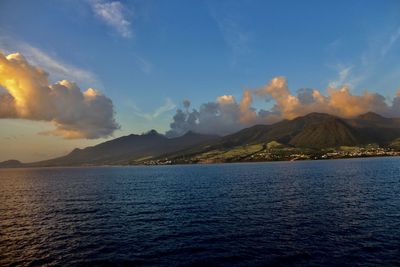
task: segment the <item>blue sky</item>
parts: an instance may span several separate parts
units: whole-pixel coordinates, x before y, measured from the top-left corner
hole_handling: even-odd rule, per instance
[[[227,94],[240,98],[244,88],[256,88],[264,85],[274,77],[283,76],[287,78],[290,89],[294,92],[300,88],[318,88],[323,92],[330,83],[348,83],[353,93],[360,93],[366,89],[393,98],[400,85],[400,50],[398,40],[400,36],[400,1],[178,1],[41,1],[24,1],[2,0],[0,4],[0,50],[4,52],[22,52],[28,59],[42,57],[38,64],[48,71],[53,82],[63,78],[76,81],[82,89],[96,87],[113,101],[117,120],[122,127],[113,134],[119,136],[131,133],[140,133],[152,128],[162,131],[167,131],[176,107],[182,107],[181,100],[190,99],[193,108]],[[58,137],[58,150],[51,153],[47,157],[62,153],[73,147],[97,143],[102,140],[64,141]],[[111,17],[101,16],[95,8],[95,3],[107,4],[118,3]],[[0,119],[0,127],[17,127]],[[54,67],[56,63],[66,68],[64,72]],[[255,101],[254,106],[268,105],[261,101]],[[1,133],[5,139],[12,130],[8,129],[7,134]],[[54,69],[46,69],[50,64]]]

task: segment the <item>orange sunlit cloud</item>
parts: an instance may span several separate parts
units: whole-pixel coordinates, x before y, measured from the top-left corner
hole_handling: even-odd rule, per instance
[[[289,89],[287,81],[285,77],[276,77],[264,86],[253,90],[244,90],[241,100],[238,103],[232,95],[224,95],[217,98],[217,101],[202,104],[198,110],[194,108],[190,113],[186,107],[186,111],[178,110],[171,124],[171,130],[167,133],[171,136],[178,135],[190,130],[202,133],[216,133],[222,135],[227,134],[246,127],[257,124],[268,124],[276,122],[283,119],[292,119],[313,112],[327,113],[345,118],[353,117],[371,111],[390,117],[400,116],[400,97],[399,92],[393,100],[391,104],[380,94],[367,91],[360,95],[355,95],[351,93],[347,84],[337,88],[333,87],[328,87],[326,96],[317,89],[307,89],[299,90],[295,96]],[[266,101],[272,103],[272,108],[256,110],[252,105],[255,98],[261,99]]]
[[[15,53],[7,55],[0,53],[0,86],[5,89],[6,93],[0,93],[0,118],[18,118],[41,121],[48,121],[54,124],[55,129],[49,132],[43,133],[61,136],[68,139],[85,138],[92,139],[111,135],[118,126],[114,118],[114,108],[111,100],[94,89],[90,88],[83,93],[75,83],[67,80],[63,80],[53,84],[49,84],[48,78],[48,74],[42,69],[32,65],[19,53]]]

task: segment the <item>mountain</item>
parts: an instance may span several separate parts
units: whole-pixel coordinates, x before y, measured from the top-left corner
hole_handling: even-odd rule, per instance
[[[147,133],[142,135],[137,135],[133,134],[114,139],[94,146],[81,149],[74,149],[72,152],[65,156],[49,160],[28,164],[28,166],[61,166],[84,165],[124,164],[136,159],[141,159],[158,156],[162,154],[169,153],[187,148],[216,138],[218,136],[197,134],[192,132],[189,132],[182,136],[177,138],[168,138],[158,133],[154,130],[152,130]]]
[[[173,153],[167,156],[171,158],[176,158],[184,156],[188,157],[196,157],[196,155],[211,155],[224,153],[246,147],[257,145],[262,146],[271,142],[277,142],[288,147],[312,149],[318,150],[343,146],[352,146],[363,145],[374,143],[384,146],[389,146],[395,139],[400,137],[400,119],[396,118],[386,118],[374,113],[370,112],[354,118],[346,119],[331,115],[322,113],[313,113],[290,120],[286,120],[270,125],[256,125],[242,130],[236,133],[184,150]]]
[[[1,162],[0,163],[0,168],[11,168],[22,167],[23,165],[24,164],[17,160],[9,160]]]
[[[189,132],[178,138],[169,138],[152,130],[145,134],[139,135],[132,134],[111,140],[94,146],[81,149],[75,149],[66,156],[44,161],[25,164],[13,160],[0,163],[0,167],[17,167],[94,165],[131,164],[137,164],[160,160],[167,158],[172,159],[201,159],[193,162],[206,162],[210,159],[227,159],[240,160],[271,147],[279,147],[283,149],[305,149],[315,151],[319,151],[330,148],[358,146],[370,144],[376,144],[393,148],[400,149],[400,118],[386,118],[375,113],[369,112],[348,120],[331,115],[320,113],[313,113],[290,120],[285,120],[269,125],[256,125],[223,137]]]
[[[342,146],[344,145],[349,146],[358,145],[358,132],[341,119],[331,116],[327,116],[320,119],[322,120],[315,123],[310,123],[306,122],[304,126],[300,130],[288,143],[296,147],[317,148],[321,149],[322,148]],[[308,117],[304,118],[307,119]]]

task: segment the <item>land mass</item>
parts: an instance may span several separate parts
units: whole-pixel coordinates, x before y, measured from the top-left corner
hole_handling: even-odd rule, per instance
[[[351,119],[344,119],[332,115],[320,113],[313,113],[290,120],[286,120],[270,125],[257,125],[207,143],[145,161],[131,161],[130,164],[168,164],[234,162],[251,161],[271,161],[342,158],[355,157],[388,156],[400,156],[400,118],[386,118],[375,113],[370,112]]]
[[[244,129],[233,134],[221,137],[213,135],[207,135],[191,132],[176,138],[169,138],[152,130],[145,134],[139,135],[130,135],[118,138],[90,147],[74,150],[66,156],[44,161],[29,163],[23,163],[13,160],[0,163],[0,167],[31,167],[54,166],[85,166],[108,165],[141,165],[184,164],[228,162],[294,160],[380,156],[400,156],[400,118],[386,118],[375,113],[370,112],[354,118],[346,119],[323,113],[313,113],[290,120],[285,120],[269,125],[257,125]]]

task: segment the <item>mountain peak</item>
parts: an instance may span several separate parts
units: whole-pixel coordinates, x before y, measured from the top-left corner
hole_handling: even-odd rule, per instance
[[[23,165],[20,161],[13,159],[9,159],[11,160],[5,160],[7,161],[0,162],[0,168],[8,168],[21,167]]]
[[[155,130],[156,129],[151,129],[151,130],[143,134],[143,136],[155,136],[162,135]]]
[[[295,118],[294,120],[298,121],[298,120],[302,121],[311,122],[318,122],[322,120],[333,119],[337,119],[339,118],[334,115],[324,113],[313,112],[306,115]]]
[[[71,152],[72,153],[78,153],[83,149],[78,148],[74,148]]]
[[[335,116],[330,114],[317,112],[312,112],[302,117],[319,117],[317,118],[326,117],[335,117]]]
[[[365,113],[358,116],[358,118],[368,120],[379,120],[384,119],[384,117],[374,112],[370,112],[372,111]]]

